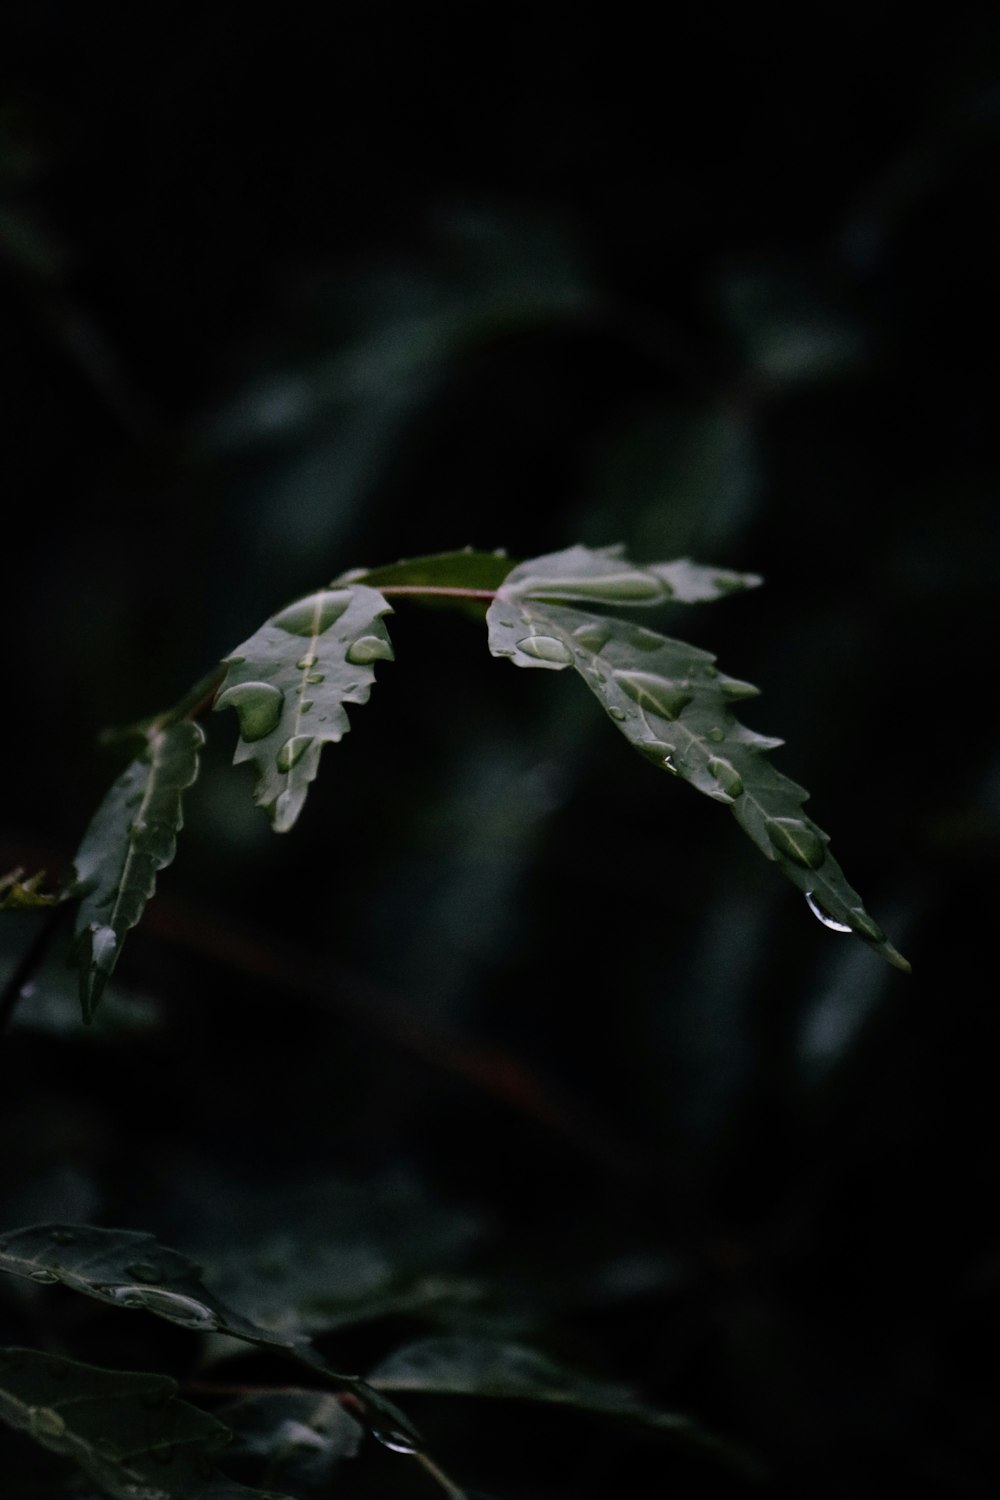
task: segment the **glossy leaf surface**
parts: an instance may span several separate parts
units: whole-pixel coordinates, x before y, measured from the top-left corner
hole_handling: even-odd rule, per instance
[[[130,764],[106,794],[88,828],[75,858],[72,893],[82,897],[76,918],[74,960],[80,970],[80,989],[84,1018],[89,1022],[120,956],[124,935],[137,924],[155,888],[156,875],[174,859],[177,833],[182,825],[182,793],[197,779],[199,750],[205,738],[199,726],[187,720],[151,733],[145,751]]]
[[[374,680],[374,662],[393,659],[393,651],[382,618],[392,607],[376,590],[363,585],[324,588],[283,608],[226,658],[227,672],[214,705],[216,710],[235,708],[241,729],[233,764],[252,761],[258,772],[254,801],[266,808],[276,831],[285,832],[294,825],[318,768],[323,745],[338,742],[351,726],[344,705],[366,703]]]

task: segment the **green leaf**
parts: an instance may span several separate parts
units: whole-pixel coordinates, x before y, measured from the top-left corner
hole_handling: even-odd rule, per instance
[[[510,573],[514,565],[502,550],[490,553],[476,552],[469,549],[404,560],[368,571],[357,569],[343,575],[338,583],[361,581],[377,589],[397,592],[440,588],[490,592],[495,591]]]
[[[187,720],[164,729],[151,732],[145,751],[127,767],[105,796],[87,830],[75,858],[71,895],[80,895],[73,960],[80,967],[80,989],[84,1020],[91,1020],[107,982],[118,961],[125,934],[136,925],[154,891],[156,874],[173,860],[177,833],[182,825],[181,794],[195,781],[198,770],[198,753],[205,737],[199,726]]]
[[[369,1374],[369,1381],[379,1389],[400,1393],[472,1396],[522,1400],[558,1405],[635,1422],[663,1433],[682,1443],[708,1450],[745,1471],[755,1467],[749,1458],[725,1440],[706,1431],[689,1418],[648,1406],[626,1387],[593,1379],[536,1351],[521,1345],[454,1336],[422,1339],[394,1351]]]
[[[0,1236],[0,1270],[44,1284],[59,1284],[115,1307],[141,1310],[202,1333],[220,1332],[257,1347],[282,1354],[320,1373],[340,1388],[350,1392],[380,1420],[413,1436],[405,1416],[357,1377],[336,1372],[306,1337],[282,1338],[230,1308],[203,1285],[200,1268],[185,1256],[160,1244],[152,1235],[143,1232],[78,1225],[47,1224],[10,1231]]]
[[[0,1418],[47,1449],[73,1460],[106,1493],[121,1500],[254,1500],[288,1500],[280,1495],[248,1488],[217,1474],[210,1456],[229,1442],[230,1431],[213,1417],[176,1398],[176,1382],[162,1375],[112,1371],[33,1350],[0,1348]]]
[[[690,782],[698,791],[727,806],[753,841],[804,893],[819,919],[855,932],[898,968],[909,970],[908,962],[889,944],[828,850],[828,836],[802,812],[809,793],[774,768],[764,753],[784,742],[759,735],[736,721],[731,704],[758,694],[753,686],[719,673],[709,653],[623,620],[590,614],[529,598],[525,592],[511,596],[506,584],[487,615],[491,653],[511,658],[516,666],[561,670],[570,665],[577,670],[619,730],[650,762]]]
[[[350,727],[344,704],[365,704],[374,680],[373,662],[393,659],[392,647],[381,617],[392,608],[377,590],[361,585],[324,588],[283,608],[226,659],[227,672],[214,706],[217,711],[231,707],[238,712],[241,733],[233,764],[251,760],[259,771],[254,800],[268,810],[276,832],[288,831],[295,823],[317,771],[323,744],[339,741]]]
[[[506,599],[579,600],[586,602],[634,605],[655,605],[670,602],[694,603],[715,600],[727,594],[759,586],[761,577],[692,563],[687,559],[638,566],[624,557],[620,546],[594,550],[578,545],[524,562],[509,572],[498,592]]]

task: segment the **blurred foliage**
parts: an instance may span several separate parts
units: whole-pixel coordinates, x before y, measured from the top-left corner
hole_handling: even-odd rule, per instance
[[[766,691],[766,719],[788,738],[774,763],[806,785],[853,878],[915,967],[910,980],[820,924],[689,788],[627,764],[581,684],[478,666],[483,643],[464,620],[399,604],[392,634],[400,665],[310,788],[311,818],[276,839],[216,731],[186,805],[184,841],[112,981],[99,1030],[64,1024],[67,977],[51,945],[1,1040],[3,1226],[81,1221],[150,1231],[315,1338],[336,1369],[372,1370],[402,1344],[439,1336],[514,1343],[704,1423],[755,1454],[770,1479],[752,1482],[636,1430],[558,1408],[425,1394],[406,1405],[451,1478],[496,1500],[578,1500],[647,1487],[650,1466],[677,1497],[748,1494],[988,1496],[996,1492],[996,1379],[978,1357],[998,1312],[996,1014],[990,982],[1000,826],[1000,767],[985,670],[995,594],[995,189],[1000,99],[996,18],[958,7],[923,27],[886,7],[849,5],[780,19],[703,7],[657,16],[366,6],[254,16],[153,5],[126,11],[10,4],[0,20],[0,290],[7,542],[3,868],[65,874],[92,809],[127,757],[98,734],[169,704],[271,608],[351,566],[469,545],[530,557],[573,541],[762,571],[768,587],[684,618],[689,635]],[[113,1369],[161,1371],[225,1423],[225,1398],[197,1392],[223,1356],[211,1339],[13,1278],[0,1287],[0,1343]],[[429,1496],[435,1478],[415,1462],[295,1410],[246,1413],[236,1478],[294,1494]],[[16,1500],[73,1493],[61,1459],[3,1432],[0,1462]],[[9,975],[42,946],[50,912],[5,912],[1,948]],[[241,1391],[282,1382],[265,1355],[226,1353]],[[262,1430],[298,1435],[272,1479],[260,1472]],[[344,1305],[370,1296],[378,1316],[337,1323]],[[434,712],[460,679],[458,714]]]

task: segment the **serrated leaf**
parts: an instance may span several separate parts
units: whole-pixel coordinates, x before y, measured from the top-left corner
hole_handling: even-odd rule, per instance
[[[491,653],[511,658],[517,666],[577,670],[617,727],[643,756],[727,807],[754,842],[802,890],[820,919],[853,931],[895,966],[908,971],[907,961],[890,945],[828,850],[828,836],[802,812],[809,793],[774,768],[764,753],[783,743],[760,735],[737,722],[730,705],[758,693],[752,685],[718,673],[713,655],[627,621],[591,614],[525,597],[510,597],[505,586],[487,614]]]
[[[521,563],[509,572],[498,591],[504,599],[577,600],[586,602],[646,606],[673,602],[694,603],[714,600],[730,593],[756,587],[762,581],[759,576],[695,564],[686,558],[660,563],[637,565],[625,558],[621,546],[593,550],[579,545]]]
[[[474,1396],[554,1404],[635,1422],[663,1433],[684,1444],[707,1450],[745,1470],[753,1466],[748,1457],[722,1438],[710,1433],[687,1417],[646,1405],[629,1388],[593,1379],[530,1348],[517,1344],[453,1336],[423,1339],[397,1349],[370,1372],[369,1381],[379,1389],[400,1393]]]
[[[248,1344],[291,1357],[350,1393],[381,1422],[413,1435],[405,1416],[359,1378],[336,1371],[306,1337],[283,1338],[231,1309],[204,1285],[199,1267],[185,1256],[160,1244],[152,1235],[137,1231],[100,1228],[86,1225],[47,1224],[14,1230],[0,1235],[0,1271],[30,1279],[42,1285],[59,1283],[73,1290],[119,1308],[141,1310],[202,1333],[221,1332]]]
[[[211,1456],[228,1443],[230,1431],[213,1417],[176,1397],[177,1384],[166,1376],[108,1370],[33,1350],[0,1348],[0,1419],[51,1451],[71,1459],[110,1496],[123,1500],[281,1500],[288,1498],[243,1486],[216,1473]]]
[[[258,772],[254,801],[267,808],[276,832],[288,831],[295,823],[318,769],[323,744],[338,742],[351,726],[344,705],[366,703],[374,680],[373,662],[393,659],[393,651],[381,616],[391,612],[391,606],[374,588],[355,584],[319,590],[284,607],[226,659],[227,672],[214,706],[217,711],[231,707],[238,712],[241,732],[233,763],[254,762]]]
[[[104,798],[89,826],[74,861],[74,878],[69,894],[81,896],[75,927],[76,939],[72,960],[80,969],[80,990],[84,1019],[89,1022],[119,958],[125,934],[136,925],[155,888],[156,875],[174,859],[177,833],[182,826],[182,793],[195,781],[198,770],[198,752],[205,738],[199,726],[188,720],[151,732],[145,751],[123,771]]]

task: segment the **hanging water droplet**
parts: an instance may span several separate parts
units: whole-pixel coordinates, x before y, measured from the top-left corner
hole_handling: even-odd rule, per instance
[[[855,907],[850,910],[851,928],[860,935],[876,943],[881,943],[885,941],[885,934],[883,930],[867,913],[863,908]]]
[[[544,635],[523,638],[517,642],[518,649],[526,655],[535,659],[560,664],[569,664],[572,660],[572,653],[566,644],[557,638]]]
[[[62,1245],[74,1244],[78,1239],[78,1235],[76,1231],[59,1227],[61,1228],[54,1228],[50,1233],[50,1238],[54,1243]]]
[[[356,665],[362,665],[381,660],[394,660],[394,654],[391,644],[385,637],[369,634],[360,637],[351,644],[346,653],[348,661]]]
[[[717,685],[725,698],[734,701],[752,698],[760,696],[761,690],[753,684],[726,676],[719,676]]]
[[[273,617],[273,623],[287,632],[301,636],[312,637],[322,634],[347,610],[353,596],[351,590],[321,590],[293,603]]]
[[[215,705],[217,709],[232,707],[238,712],[241,736],[246,742],[254,742],[265,737],[275,729],[280,720],[284,694],[273,685],[262,681],[252,681],[233,685],[221,694]]]
[[[831,930],[843,933],[851,932],[850,925],[839,921],[834,918],[819,904],[812,891],[805,891],[805,898],[808,905],[813,914],[823,925]]]
[[[39,1268],[29,1273],[30,1279],[39,1284],[48,1285],[55,1284],[59,1279],[58,1275],[47,1269],[43,1268]]]
[[[714,743],[721,743],[725,738],[725,732],[720,726],[714,726],[707,732],[707,738]]]
[[[66,1423],[57,1411],[49,1407],[31,1407],[29,1421],[31,1432],[38,1438],[59,1438],[63,1436],[66,1430]]]
[[[278,770],[283,773],[289,772],[301,759],[313,742],[313,737],[300,735],[292,737],[281,746],[276,757],[276,762]]]
[[[156,1265],[150,1262],[137,1262],[126,1265],[126,1272],[138,1282],[154,1283],[161,1279],[162,1273]]]
[[[626,719],[625,711],[616,705],[610,705],[607,710],[610,716],[616,721],[620,722]]]
[[[383,1429],[373,1426],[371,1430],[373,1437],[380,1443],[391,1451],[411,1456],[416,1454],[418,1450],[416,1443],[404,1433],[397,1429]]]
[[[91,953],[92,961],[98,968],[109,970],[113,964],[118,942],[117,935],[112,927],[95,923],[90,927],[91,939]]]
[[[180,1293],[142,1285],[116,1285],[97,1288],[112,1301],[129,1308],[141,1308],[161,1315],[184,1326],[205,1330],[217,1329],[219,1325],[216,1315],[207,1307],[196,1299]]]
[[[769,839],[777,850],[798,865],[810,869],[817,869],[823,864],[826,855],[825,842],[818,832],[800,819],[790,818],[769,818],[766,825]]]
[[[671,755],[667,755],[663,761],[663,767],[671,774],[675,776],[679,776],[680,772]]]
[[[721,758],[713,758],[708,761],[708,770],[725,793],[732,798],[740,796],[744,790],[744,783],[741,775],[729,761]]]
[[[650,709],[664,718],[674,721],[692,700],[693,695],[687,683],[669,680],[650,673],[640,672],[616,671],[614,675],[622,689],[642,707]]]

